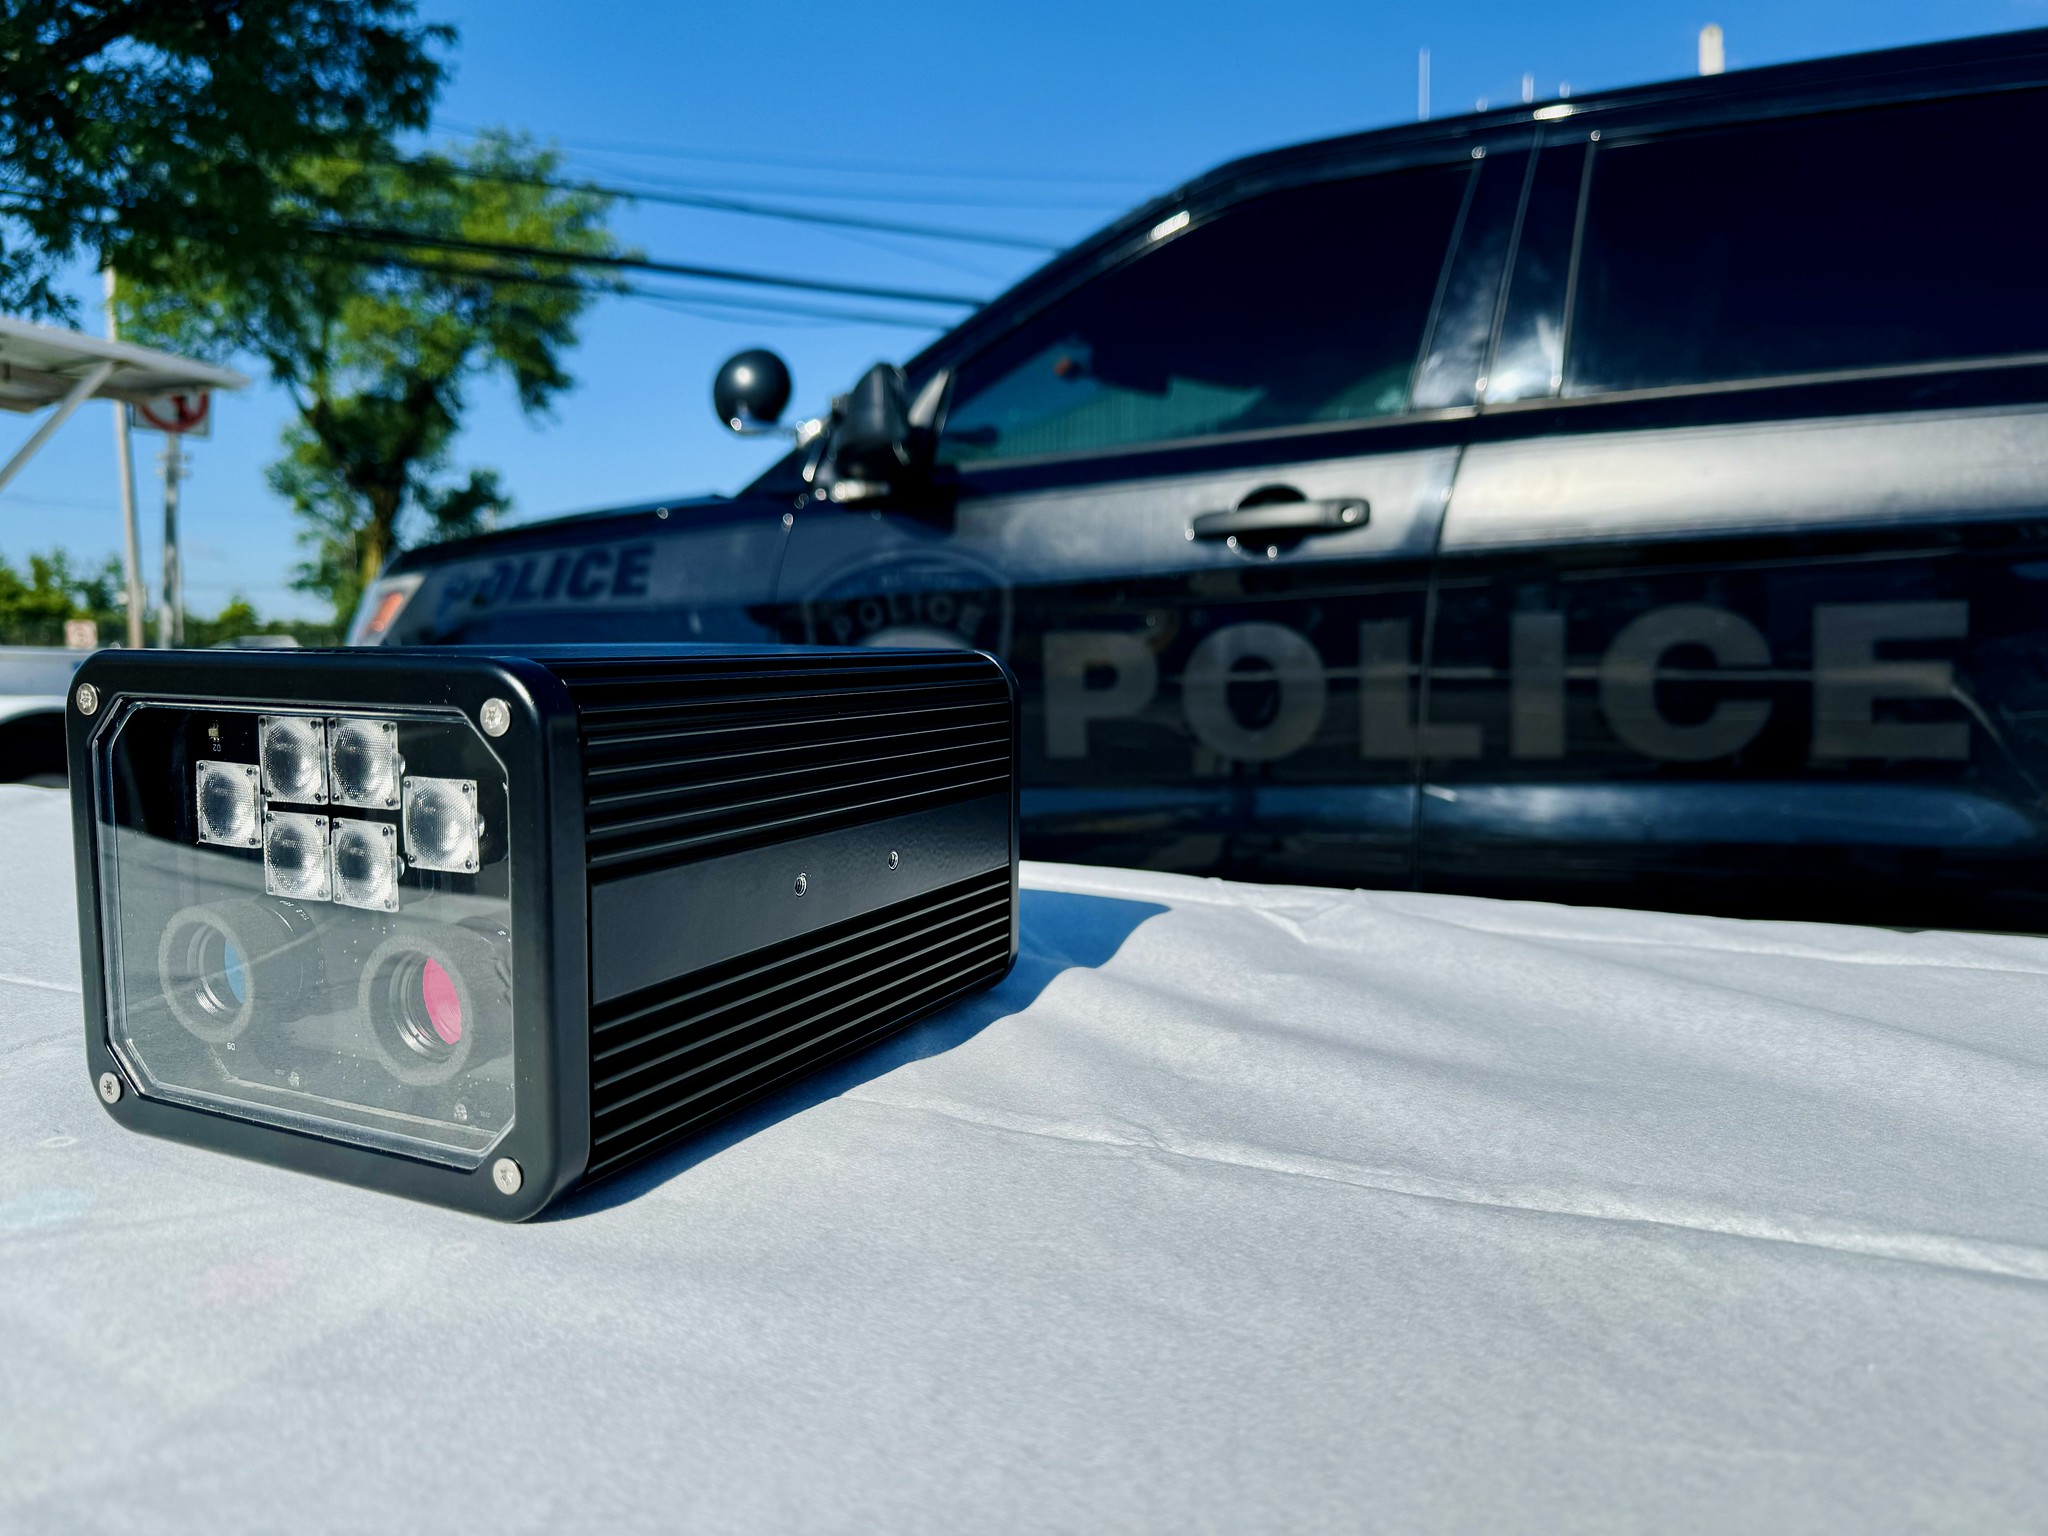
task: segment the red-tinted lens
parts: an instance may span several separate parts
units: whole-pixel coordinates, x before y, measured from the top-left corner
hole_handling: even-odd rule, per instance
[[[427,959],[422,974],[422,995],[428,1021],[441,1040],[448,1045],[460,1043],[463,1030],[462,1010],[455,985],[448,973],[437,960]]]

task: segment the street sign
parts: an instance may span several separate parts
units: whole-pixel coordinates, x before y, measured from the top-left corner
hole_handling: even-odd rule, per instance
[[[131,428],[185,436],[204,437],[209,435],[211,393],[208,389],[162,395],[128,405]]]

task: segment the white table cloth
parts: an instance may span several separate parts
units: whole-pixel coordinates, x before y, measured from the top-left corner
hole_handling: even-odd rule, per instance
[[[57,792],[4,788],[0,789],[0,1522],[5,1532],[1115,1531],[2000,1530],[2048,1525],[2048,941],[1694,918],[1395,894],[1246,886],[1118,871],[1027,865],[1021,963],[1005,985],[528,1227],[503,1226],[121,1132],[94,1100],[82,1054],[67,804]]]

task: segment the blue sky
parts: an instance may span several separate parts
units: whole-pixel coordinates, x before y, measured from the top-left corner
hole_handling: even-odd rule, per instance
[[[1435,115],[1516,99],[1526,72],[1541,96],[1690,74],[1701,24],[1723,25],[1730,68],[2048,23],[2048,0],[1775,0],[1416,4],[1271,0],[1257,6],[1208,0],[1044,0],[1005,6],[890,0],[837,9],[767,0],[734,6],[424,0],[422,13],[460,29],[437,139],[504,124],[559,142],[579,172],[601,180],[667,184],[1067,242],[1206,165],[1259,148],[1408,120],[1415,114],[1417,49],[1431,49]],[[770,344],[792,363],[799,411],[814,410],[876,358],[907,356],[936,331],[734,314],[615,298],[593,309],[570,365],[580,383],[544,421],[528,422],[501,389],[478,390],[458,462],[498,468],[522,518],[739,486],[776,454],[774,444],[730,439],[711,417],[708,383],[720,360],[745,345]],[[295,525],[262,482],[288,414],[282,395],[261,385],[217,406],[214,437],[193,447],[185,513],[188,602],[208,613],[239,593],[268,613],[317,615],[318,601],[288,589]],[[939,244],[638,203],[618,210],[621,237],[657,257],[992,296],[1043,259],[1026,251]],[[118,494],[108,406],[86,407],[0,497],[0,552],[14,558],[58,544],[92,557],[119,549]],[[137,437],[147,564],[153,576],[160,506],[155,437]],[[0,453],[11,452],[33,424],[0,421]]]

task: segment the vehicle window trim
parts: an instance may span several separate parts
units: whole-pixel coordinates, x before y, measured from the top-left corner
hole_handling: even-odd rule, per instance
[[[2048,365],[2048,350],[2025,353],[1800,373],[1730,380],[1532,398],[1483,407],[1478,414],[1493,415],[1532,410],[1680,398],[1861,381],[2021,369]]]
[[[1468,175],[1432,296],[1420,345],[1411,368],[1408,396],[1411,411],[1423,369],[1432,355],[1441,321],[1450,278],[1465,237],[1466,228],[1484,166],[1485,156],[1474,153],[1468,156]]]
[[[1573,327],[1591,188],[1595,166],[1604,142],[1601,131],[1596,128],[1589,133],[1575,213],[1573,232],[1568,262],[1563,314],[1561,321],[1556,383],[1547,394],[1529,399],[1547,403],[1565,398],[1564,385],[1569,376]]]
[[[1277,439],[1295,440],[1366,430],[1385,430],[1473,418],[1476,413],[1472,405],[1458,405],[1347,421],[1299,423],[1285,426],[1149,441],[1110,448],[973,460],[966,464],[949,466],[966,479],[984,472],[1075,462],[1116,460],[1155,453],[1186,452],[1214,445],[1227,446]]]
[[[1482,353],[1481,371],[1482,385],[1475,393],[1475,404],[1483,400],[1487,387],[1491,384],[1497,359],[1497,351],[1520,251],[1520,244],[1537,171],[1542,155],[1549,146],[1547,133],[1539,133],[1529,154],[1504,256],[1501,278],[1487,337]]]

